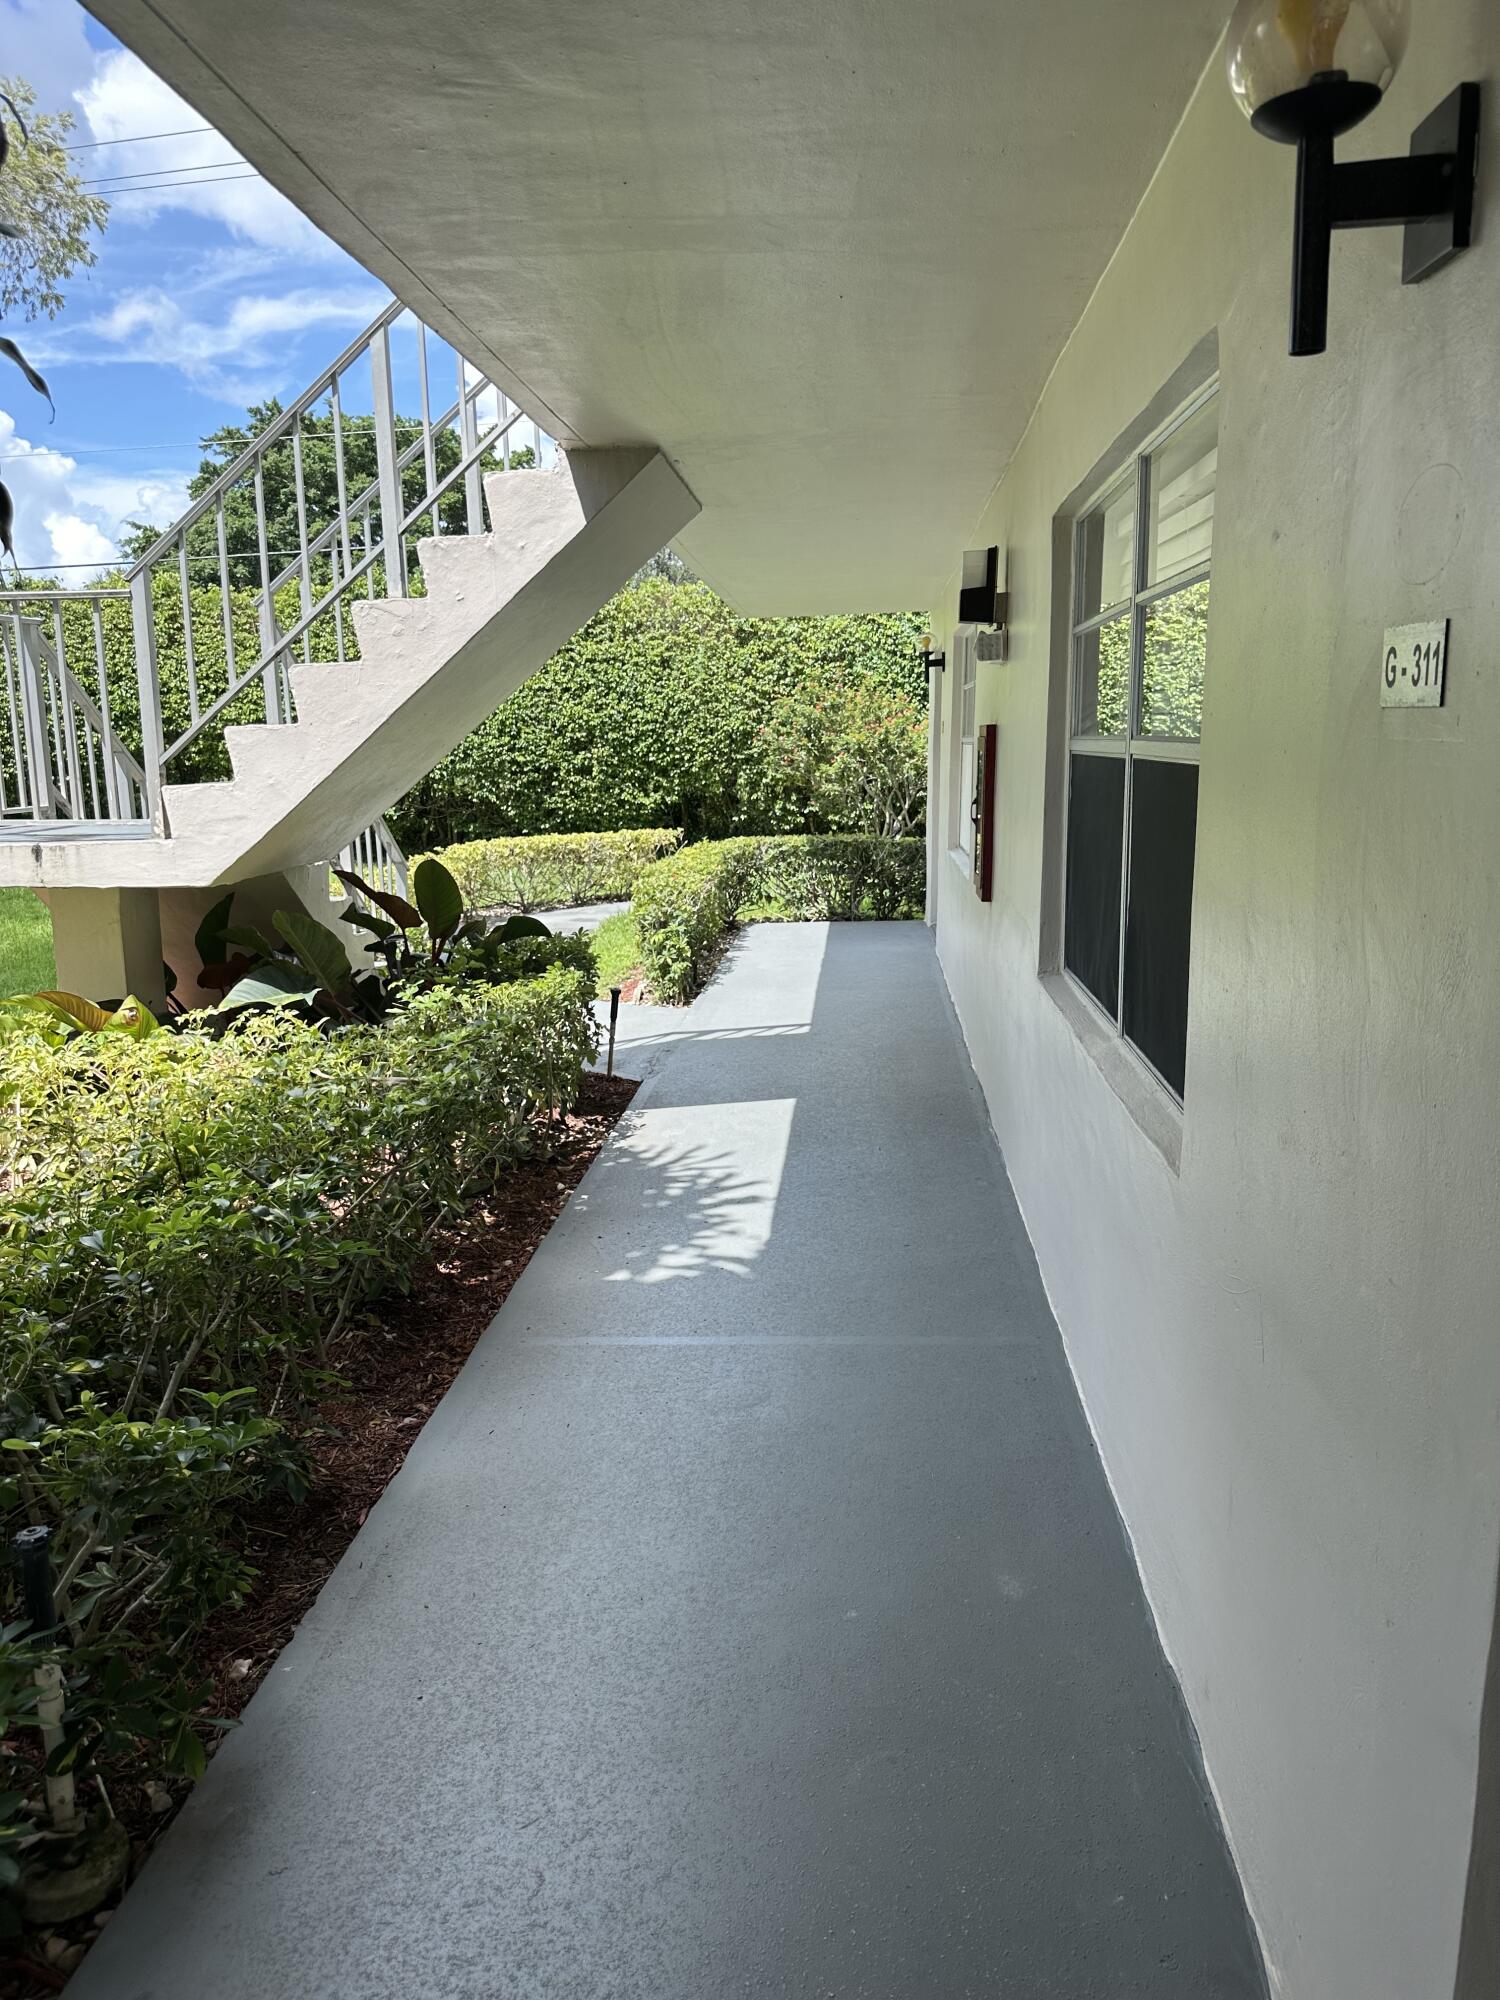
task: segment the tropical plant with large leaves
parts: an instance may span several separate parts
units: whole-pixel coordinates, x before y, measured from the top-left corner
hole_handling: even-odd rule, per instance
[[[77,1036],[115,1033],[140,1038],[157,1030],[160,1025],[148,1006],[131,994],[113,1007],[101,1006],[76,993],[45,989],[37,993],[12,995],[0,1001],[0,1039],[19,1034],[39,1035],[54,1047]]]
[[[290,1007],[315,1017],[344,1021],[381,1019],[391,1006],[443,978],[495,978],[503,973],[502,952],[525,938],[552,935],[538,919],[516,916],[492,932],[483,918],[467,912],[460,887],[446,867],[430,856],[417,864],[411,880],[412,899],[373,885],[350,870],[334,871],[354,896],[340,919],[369,940],[353,955],[369,962],[360,966],[337,933],[302,909],[274,913],[275,940],[255,928],[232,923],[232,892],[206,913],[195,940],[205,966],[199,985],[222,993],[217,1012]]]

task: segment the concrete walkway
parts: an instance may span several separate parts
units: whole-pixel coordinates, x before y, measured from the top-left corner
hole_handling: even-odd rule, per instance
[[[626,1009],[626,1060],[652,1076],[207,1776],[71,1988],[72,2000],[918,2000],[1253,1996],[1264,1991],[1240,1896],[923,927],[762,927],[745,935],[715,986],[688,1012]]]

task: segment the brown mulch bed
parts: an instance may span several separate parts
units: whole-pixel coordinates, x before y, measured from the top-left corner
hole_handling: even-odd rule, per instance
[[[486,1201],[436,1244],[436,1255],[417,1270],[410,1293],[383,1302],[342,1364],[346,1382],[320,1408],[321,1426],[310,1439],[313,1488],[305,1501],[271,1500],[249,1518],[245,1553],[259,1575],[246,1603],[213,1619],[193,1646],[192,1663],[212,1690],[202,1713],[222,1718],[239,1716],[359,1529],[638,1088],[635,1080],[590,1074],[574,1111],[560,1122],[553,1156],[509,1170],[501,1194]],[[0,1943],[0,2000],[34,2000],[59,1990],[97,1928],[87,1917],[50,1935]],[[132,1837],[134,1874],[190,1789],[184,1783],[149,1789],[119,1774],[110,1774],[111,1802]]]

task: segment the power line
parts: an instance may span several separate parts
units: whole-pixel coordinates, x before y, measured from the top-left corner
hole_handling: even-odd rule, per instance
[[[255,169],[248,169],[244,171],[200,176],[196,178],[176,180],[133,179],[120,183],[105,184],[104,191],[107,196],[117,198],[136,192],[169,191],[201,185],[219,185],[251,178],[262,178]]]
[[[180,128],[166,132],[129,135],[120,138],[102,139],[79,143],[60,149],[69,153],[100,148],[106,146],[138,143],[205,132],[212,132],[216,129],[205,124],[196,127]]]
[[[38,447],[31,450],[0,455],[0,463],[22,461],[43,456],[54,456],[72,459],[88,455],[111,455],[124,452],[140,452],[202,450],[197,440],[178,444],[154,444],[120,445],[109,447],[86,447],[64,448]]]
[[[243,167],[246,163],[237,155],[231,155],[221,160],[186,164],[178,167],[163,167],[110,174],[81,182],[81,186],[90,187],[106,185],[113,181],[132,180],[164,175],[179,175],[227,167]]]

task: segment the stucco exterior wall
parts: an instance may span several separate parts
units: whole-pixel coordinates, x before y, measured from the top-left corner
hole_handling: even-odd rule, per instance
[[[1448,2000],[1458,1961],[1500,1533],[1500,1367],[1496,1177],[1500,1068],[1500,14],[1491,0],[1427,0],[1387,105],[1340,147],[1344,157],[1406,151],[1409,129],[1463,77],[1487,79],[1477,248],[1425,286],[1402,288],[1397,232],[1347,232],[1334,241],[1329,353],[1294,362],[1286,351],[1294,160],[1251,132],[1231,102],[1216,58],[971,540],[1008,549],[1013,623],[1009,662],[979,667],[978,721],[1000,724],[995,901],[979,905],[955,861],[939,852],[933,900],[942,961],[1099,1443],[1198,1730],[1278,1991],[1297,2000]],[[1056,525],[1111,459],[1216,363],[1221,381],[1216,535],[1202,747],[1185,1113],[1124,1101],[1043,972],[1056,963],[1064,661],[1054,612],[1066,597],[1067,536]],[[1448,613],[1453,618],[1447,704],[1439,711],[1382,711],[1376,681],[1384,626]],[[956,675],[945,679],[939,768],[948,779]],[[932,622],[951,663],[956,573]]]

